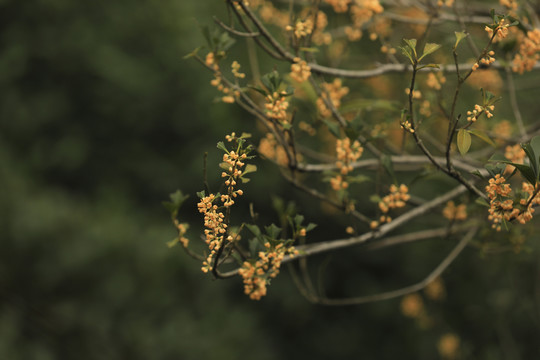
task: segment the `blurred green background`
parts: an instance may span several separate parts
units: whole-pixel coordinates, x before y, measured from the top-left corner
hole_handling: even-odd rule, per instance
[[[0,359],[357,359],[438,359],[437,343],[442,335],[452,333],[460,338],[460,358],[483,359],[530,359],[540,357],[540,266],[537,243],[530,244],[532,251],[483,257],[475,249],[467,250],[445,274],[446,300],[439,302],[425,300],[428,323],[406,318],[400,310],[400,299],[362,306],[333,308],[311,305],[297,292],[286,270],[273,283],[266,298],[255,303],[242,294],[241,280],[215,281],[199,271],[200,265],[177,248],[169,249],[164,244],[176,235],[161,201],[178,188],[192,195],[182,214],[195,227],[201,220],[195,210],[194,192],[202,189],[202,153],[209,151],[209,169],[217,163],[216,142],[232,131],[256,131],[253,120],[237,107],[211,101],[217,94],[209,84],[211,76],[195,62],[181,58],[204,41],[198,26],[211,23],[211,15],[224,15],[224,3],[217,1],[152,0],[84,1],[62,0],[0,0]],[[436,242],[369,254],[352,254],[345,265],[334,255],[328,277],[338,293],[369,294],[418,280],[434,266],[450,245]],[[273,220],[270,193],[275,192],[288,199],[306,200],[290,191],[270,167],[251,178],[245,203],[254,202],[261,216]],[[300,206],[313,222],[324,223],[324,215],[308,205]],[[320,239],[345,235],[328,226],[317,233]],[[241,53],[244,43],[235,48]]]

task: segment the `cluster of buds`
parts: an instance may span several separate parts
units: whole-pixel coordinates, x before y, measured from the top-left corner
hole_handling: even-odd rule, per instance
[[[231,70],[233,74],[236,78],[242,79],[246,77],[245,73],[240,73],[239,70],[241,66],[236,60],[232,62],[231,69]]]
[[[490,206],[488,219],[492,222],[492,227],[500,232],[502,222],[505,221],[517,220],[520,224],[524,224],[532,219],[534,211],[534,206],[540,204],[540,199],[537,195],[535,188],[532,184],[523,182],[521,194],[519,194],[517,198],[513,199],[510,196],[512,190],[509,184],[506,183],[506,179],[498,173],[495,177],[490,179],[489,183],[486,187],[486,192],[490,201]]]
[[[293,31],[294,34],[297,39],[308,36],[312,33],[314,26],[312,19],[309,18],[304,21],[300,20],[297,21],[294,26],[288,25],[286,26],[286,30],[289,31]]]
[[[483,65],[488,66],[495,62],[495,58],[492,56],[495,54],[494,51],[491,50],[484,56],[480,59],[480,63]],[[478,62],[474,64],[472,68],[473,71],[477,70],[480,66],[480,65]]]
[[[267,133],[265,137],[260,140],[258,148],[258,152],[266,158],[274,161],[278,164],[283,166],[287,166],[289,162],[286,152],[283,148],[277,141],[272,133]]]
[[[221,200],[224,206],[228,207],[234,204],[233,198],[243,195],[243,191],[241,189],[235,190],[237,183],[238,178],[243,174],[241,168],[246,164],[241,161],[246,159],[247,155],[244,153],[240,155],[233,151],[228,152],[223,155],[223,162],[229,166],[226,172],[222,172],[222,177],[227,179],[225,180],[225,184],[227,187],[227,194],[221,195]]]
[[[504,156],[510,161],[514,163],[521,164],[523,164],[523,162],[526,156],[526,154],[520,144],[515,144],[517,145],[510,145],[506,146]],[[507,165],[505,171],[505,173],[511,173],[514,171],[515,167],[511,165]]]
[[[473,110],[471,111],[467,111],[467,121],[471,122],[475,122],[483,113],[485,113],[487,118],[489,118],[493,117],[492,111],[495,109],[494,105],[490,105],[482,106],[476,104]]]
[[[420,90],[413,90],[412,97],[414,99],[420,99],[422,98],[422,94]],[[404,90],[407,95],[411,94],[410,93],[410,88],[407,88]]]
[[[363,152],[363,148],[357,139],[352,144],[350,139],[347,137],[342,140],[338,139],[336,143],[336,152],[337,158],[336,165],[341,173],[330,179],[331,187],[336,191],[348,188],[349,184],[345,179],[346,175],[353,170],[352,163],[360,158]]]
[[[398,51],[396,49],[392,47],[388,47],[387,45],[382,45],[380,49],[381,52],[386,54],[387,53],[393,55]]]
[[[407,201],[410,199],[410,195],[408,193],[408,187],[402,183],[399,187],[393,184],[389,187],[390,193],[381,199],[381,200],[378,204],[379,208],[383,214],[379,217],[379,222],[374,221],[370,224],[371,228],[375,228],[381,223],[389,222],[392,220],[390,216],[387,215],[390,210],[397,208],[401,208],[405,206]]]
[[[448,7],[452,7],[454,3],[454,0],[438,0],[437,5],[439,7],[444,7],[442,6]]]
[[[299,58],[300,57],[294,57],[294,62],[291,66],[291,72],[290,74],[291,78],[300,83],[304,82],[304,81],[308,80],[311,74],[311,68],[308,66],[306,61]]]
[[[508,29],[510,25],[511,24],[507,23],[505,19],[501,19],[498,25],[495,29],[495,30],[490,27],[488,26],[485,27],[485,31],[489,34],[490,37],[492,37],[494,32],[495,31],[497,40],[498,39],[499,40],[505,39],[508,34]]]
[[[279,92],[281,93],[275,92],[272,94],[266,96],[265,101],[266,99],[265,109],[266,107],[266,114],[271,118],[281,123],[288,123],[288,118],[287,111],[289,104],[286,98],[287,95],[285,91]]]
[[[352,0],[324,0],[324,2],[325,2],[333,7],[333,10],[337,13],[344,13],[348,11],[348,7]]]
[[[540,53],[540,29],[536,29],[527,32],[527,35],[520,43],[519,51],[515,56],[513,60],[512,68],[514,72],[518,72],[521,74],[526,71],[531,71],[536,63],[540,58],[539,51]]]
[[[357,41],[361,39],[363,35],[362,29],[351,26],[345,26],[344,31],[349,41],[354,42],[352,41]]]
[[[205,64],[211,68],[214,72],[215,78],[211,80],[210,84],[218,89],[217,90],[223,93],[222,101],[226,103],[235,103],[235,97],[239,96],[239,91],[233,90],[229,87],[224,84],[223,78],[213,52],[207,54],[205,61]],[[240,66],[235,60],[232,67],[233,73],[236,77],[236,74],[245,76],[245,74],[241,74],[237,71]]]
[[[446,83],[446,79],[442,72],[438,72],[436,75],[432,72],[430,72],[427,77],[426,81],[426,85],[431,88],[435,90],[439,90],[442,88],[442,84]]]
[[[265,251],[258,252],[258,259],[254,262],[245,261],[239,271],[239,275],[243,277],[244,291],[252,300],[260,300],[267,292],[267,285],[271,279],[276,277],[279,273],[282,261],[285,255],[295,256],[299,252],[292,246],[285,246],[283,242],[273,246],[267,241],[265,244]]]
[[[212,270],[212,265],[213,259],[216,254],[223,245],[224,236],[227,230],[227,225],[224,221],[225,215],[219,211],[219,207],[214,203],[217,199],[216,194],[210,194],[210,195],[203,197],[198,204],[198,209],[200,213],[204,214],[204,225],[206,229],[204,231],[205,237],[205,241],[209,248],[210,252],[203,264],[201,270],[206,273]]]
[[[351,6],[350,11],[352,22],[355,28],[360,28],[366,23],[372,19],[374,15],[382,13],[384,9],[378,0],[354,0],[354,4]]]
[[[412,133],[416,132],[415,131],[412,127],[411,123],[409,121],[405,120],[400,123],[401,127],[402,128],[412,134]]]
[[[225,215],[219,210],[223,207],[228,208],[234,204],[234,198],[243,195],[243,190],[235,188],[239,179],[242,175],[242,169],[245,165],[244,161],[247,157],[248,148],[245,149],[239,144],[237,151],[227,151],[223,156],[223,162],[220,166],[227,170],[222,173],[222,177],[226,179],[224,182],[227,188],[227,194],[210,194],[207,196],[201,196],[201,199],[197,206],[200,213],[204,214],[205,240],[210,252],[203,264],[202,271],[207,272],[212,270],[212,264],[215,256],[220,249],[224,246],[223,242],[228,230],[228,226],[225,220]],[[226,140],[231,142],[239,139],[234,132],[226,136]],[[234,241],[233,237],[230,233],[227,237],[227,241]],[[221,202],[222,206],[218,206],[217,202]]]
[[[453,201],[448,201],[443,211],[443,216],[449,220],[453,221],[456,220],[465,220],[467,217],[466,205],[465,204],[461,204],[457,206],[455,204]]]
[[[515,0],[499,0],[500,4],[510,11],[513,11],[517,10],[518,6],[517,1]]]
[[[326,106],[326,101],[330,102],[337,110],[340,107],[342,98],[349,93],[349,88],[342,86],[342,82],[341,79],[336,79],[331,83],[322,83],[323,91],[320,98],[318,98],[316,103],[320,114],[324,118],[332,116],[332,111]]]

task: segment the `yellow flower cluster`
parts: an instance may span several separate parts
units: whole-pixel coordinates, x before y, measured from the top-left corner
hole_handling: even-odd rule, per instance
[[[505,19],[501,19],[499,24],[498,25],[495,29],[496,33],[496,38],[499,40],[505,39],[508,34],[508,29],[510,25],[510,24],[507,23]],[[487,26],[486,25],[485,30],[489,35],[491,38],[493,35],[494,30]]]
[[[437,5],[437,6],[441,7],[445,6],[448,7],[452,7],[454,3],[454,0],[438,0]]]
[[[218,206],[214,202],[216,198],[215,194],[211,194],[202,198],[198,205],[199,212],[204,214],[205,237],[205,241],[209,248],[210,252],[205,261],[203,261],[203,265],[201,269],[205,273],[212,270],[212,261],[214,256],[223,244],[223,239],[226,232],[227,226],[224,222],[225,215],[218,210]]]
[[[415,99],[420,99],[422,98],[422,94],[420,90],[413,90],[412,98]],[[405,88],[405,92],[408,96],[410,93],[410,88]]]
[[[515,207],[514,201],[509,197],[512,190],[509,184],[505,183],[505,178],[498,174],[495,177],[490,179],[487,187],[486,185],[486,192],[490,200],[490,206],[488,219],[493,223],[491,227],[500,232],[503,220],[509,221],[515,218],[520,224],[524,224],[532,219],[532,215],[534,212],[534,205],[540,204],[540,197],[536,196],[534,186],[528,183],[522,183],[522,193],[526,195],[526,198],[520,198],[518,202],[518,207]]]
[[[459,354],[460,340],[458,336],[452,333],[447,333],[440,338],[438,342],[437,347],[442,359],[447,359],[449,360],[457,358]]]
[[[423,314],[425,310],[423,301],[421,296],[417,293],[413,293],[407,295],[402,298],[400,306],[402,314],[408,317],[415,318],[419,317]]]
[[[492,56],[495,54],[494,51],[489,51],[485,56],[480,59],[480,63],[487,66],[491,65],[494,61],[495,63],[495,58]],[[474,64],[472,68],[473,71],[477,70],[480,66],[478,62]]]
[[[306,61],[299,58],[300,57],[294,57],[294,62],[291,66],[291,71],[290,76],[296,81],[300,83],[304,82],[304,81],[308,80],[311,74],[311,68],[308,66]]]
[[[349,88],[342,86],[342,82],[341,79],[336,79],[331,83],[323,83],[322,86],[324,90],[321,95],[321,97],[317,99],[317,105],[320,115],[325,118],[331,116],[332,114],[331,110],[326,106],[325,100],[330,101],[337,110],[340,107],[342,98],[349,93]]]
[[[214,72],[215,78],[209,83],[213,86],[216,87],[218,91],[220,91],[225,94],[222,98],[222,101],[226,103],[235,103],[235,96],[239,96],[239,91],[233,91],[223,83],[223,81],[219,66],[216,60],[213,51],[207,54],[205,60],[205,64],[211,68]],[[240,66],[235,60],[232,67],[235,77],[237,72],[240,75],[237,71]],[[241,75],[245,76],[245,74],[241,74]],[[237,66],[236,71],[235,66]]]
[[[393,184],[390,187],[390,193],[384,197],[382,199],[378,204],[379,208],[384,215],[381,216],[379,220],[380,223],[390,222],[392,220],[391,217],[386,215],[391,209],[404,207],[406,205],[406,201],[410,200],[410,195],[408,193],[408,187],[402,183],[399,187]],[[378,226],[378,223],[372,223],[372,228]]]
[[[491,118],[494,115],[490,112],[494,110],[494,105],[482,106],[476,104],[473,110],[471,111],[467,111],[467,120],[470,122],[474,122],[484,113],[486,114],[487,118]]]
[[[540,29],[536,29],[527,32],[527,36],[520,42],[520,46],[519,51],[515,56],[513,60],[513,66],[512,68],[514,72],[518,72],[521,74],[526,71],[531,71],[536,63],[540,58],[539,51],[540,53]]]
[[[506,146],[504,155],[506,158],[514,163],[523,164],[526,154],[525,152],[519,144],[515,144],[517,145],[510,145]],[[515,167],[511,165],[507,165],[506,170],[505,168],[505,173],[509,173],[513,172]]]
[[[350,26],[346,26],[344,29],[345,34],[347,37],[349,41],[354,42],[352,41],[357,41],[361,39],[363,35],[362,30],[358,28]]]
[[[518,6],[517,1],[515,0],[500,0],[499,2],[501,6],[503,6],[509,10],[509,11],[513,11],[517,10]]]
[[[228,179],[224,182],[227,187],[227,194],[221,195],[221,200],[224,206],[228,207],[234,204],[233,198],[243,195],[243,191],[241,189],[235,190],[234,186],[238,185],[237,184],[237,179],[241,176],[242,172],[241,168],[246,164],[240,160],[244,160],[248,157],[245,153],[240,155],[233,151],[229,153],[225,153],[223,156],[223,162],[229,166],[228,171],[226,172],[222,172],[222,177]]]
[[[239,79],[245,78],[246,75],[244,73],[240,73],[239,71],[240,67],[241,67],[239,63],[235,60],[232,64],[231,66],[233,75],[237,78],[241,78]]]
[[[466,205],[465,204],[461,204],[457,206],[455,204],[453,201],[448,201],[443,211],[443,216],[448,219],[453,221],[454,220],[465,220],[467,217]]]
[[[288,110],[289,103],[286,98],[286,93],[283,91],[279,93],[277,91],[270,95],[267,95],[265,101],[266,99],[265,109],[266,107],[266,114],[271,118],[282,123],[288,123],[287,108]]]
[[[225,222],[225,216],[219,209],[216,203],[218,199],[215,194],[210,194],[201,199],[197,206],[200,213],[204,214],[205,237],[205,241],[209,248],[210,252],[203,264],[202,271],[207,272],[212,270],[212,261],[215,255],[223,245],[224,236],[227,232],[227,225]],[[219,199],[225,208],[229,207],[234,204],[234,198],[244,195],[242,189],[235,189],[238,180],[242,174],[242,169],[245,165],[244,161],[247,157],[246,153],[239,154],[233,150],[223,155],[224,167],[229,167],[222,173],[222,177],[226,178],[225,183],[227,187],[227,194],[222,194]],[[234,132],[230,135],[226,135],[226,139],[230,142],[237,138]],[[233,242],[233,238],[230,234],[226,239]]]
[[[289,31],[293,31],[296,38],[300,38],[305,37],[311,34],[313,30],[314,26],[313,22],[311,18],[309,18],[305,20],[304,21],[300,20],[297,21],[294,26],[288,25],[287,24],[286,30]]]
[[[259,10],[259,14],[262,20],[267,23],[275,25],[280,28],[286,28],[289,24],[290,20],[290,16],[287,11],[282,11],[274,7],[271,1],[264,1],[262,5]]]
[[[415,131],[412,127],[411,123],[408,121],[406,120],[400,123],[401,127],[402,128],[407,131],[411,133],[411,134],[415,132]]]
[[[244,292],[253,300],[260,300],[267,292],[267,285],[271,279],[276,277],[279,273],[282,260],[287,255],[295,256],[299,252],[292,246],[284,246],[283,242],[273,247],[269,242],[265,242],[265,251],[260,251],[258,255],[258,260],[254,263],[245,261],[239,271],[239,275],[242,276],[244,285]]]
[[[351,144],[351,139],[347,137],[342,140],[338,139],[336,143],[336,148],[337,160],[336,165],[340,170],[341,174],[345,175],[354,169],[350,164],[360,158],[363,152],[363,148],[360,143],[356,140]]]
[[[353,5],[351,7],[350,12],[354,28],[360,28],[366,23],[371,20],[374,15],[381,13],[385,10],[380,4],[378,0],[355,0]]]
[[[438,72],[436,76],[433,72],[430,72],[426,80],[426,85],[431,88],[436,90],[440,90],[442,86],[446,81],[446,79],[442,73],[443,72]]]
[[[347,12],[349,4],[351,3],[351,0],[324,0],[327,4],[331,5],[336,13],[342,13]]]
[[[286,153],[282,146],[278,144],[273,134],[268,132],[265,137],[261,139],[258,148],[258,152],[266,158],[274,161],[278,164],[284,166],[288,166],[288,158]]]
[[[332,188],[336,191],[348,188],[349,184],[344,177],[353,170],[353,166],[350,164],[360,158],[363,152],[363,148],[360,143],[356,140],[351,144],[351,140],[348,137],[342,140],[338,139],[336,143],[336,150],[337,158],[336,165],[339,169],[341,175],[337,175],[329,180]]]

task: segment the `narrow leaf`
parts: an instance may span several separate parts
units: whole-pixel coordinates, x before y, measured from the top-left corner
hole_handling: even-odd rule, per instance
[[[460,150],[461,155],[465,155],[468,151],[470,149],[471,143],[471,137],[468,131],[464,129],[460,129],[458,132],[457,137],[457,145],[459,152]]]
[[[474,129],[475,130],[468,130],[469,133],[474,135],[482,140],[487,143],[494,147],[496,146],[496,145],[486,133],[482,131]]]

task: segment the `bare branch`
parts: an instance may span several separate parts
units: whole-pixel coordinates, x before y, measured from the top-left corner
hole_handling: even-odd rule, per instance
[[[334,299],[317,297],[316,303],[333,306],[356,305],[386,300],[398,297],[418,291],[424,288],[442,274],[446,269],[457,257],[466,246],[472,239],[478,231],[478,227],[474,227],[467,232],[459,242],[437,267],[426,277],[423,280],[412,285],[395,290],[372,295],[358,297],[338,299]]]

